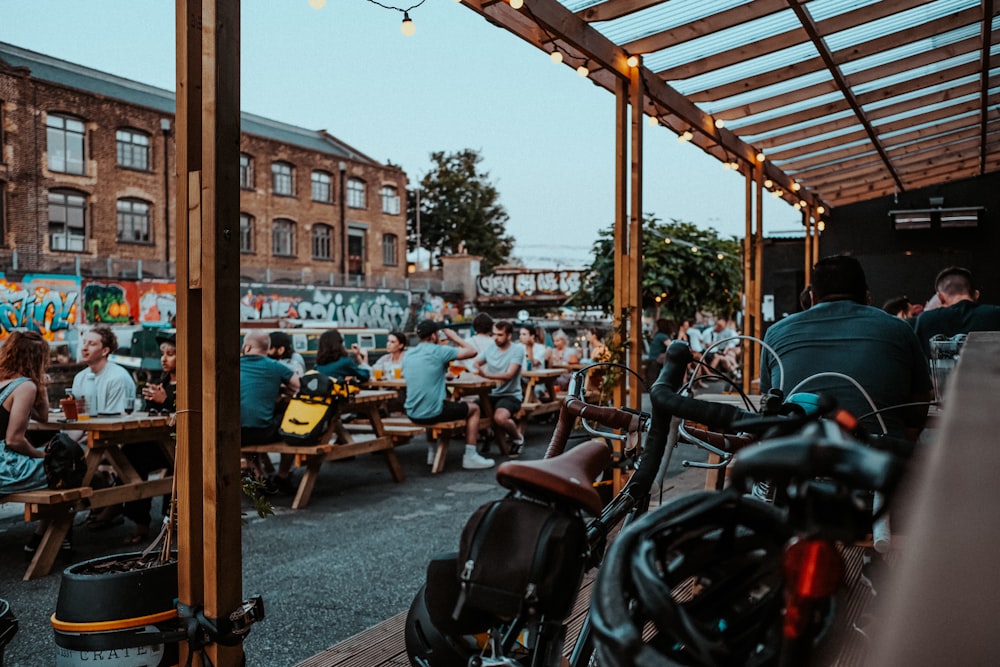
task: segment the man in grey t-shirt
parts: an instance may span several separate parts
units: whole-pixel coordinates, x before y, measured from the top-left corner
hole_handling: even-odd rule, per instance
[[[523,397],[521,385],[521,369],[525,359],[525,349],[521,344],[512,342],[513,326],[509,321],[502,320],[495,323],[493,327],[493,344],[478,354],[475,363],[476,371],[484,378],[503,382],[490,393],[494,411],[493,419],[494,425],[503,430],[510,439],[510,456],[517,456],[525,441],[512,416],[520,410]]]

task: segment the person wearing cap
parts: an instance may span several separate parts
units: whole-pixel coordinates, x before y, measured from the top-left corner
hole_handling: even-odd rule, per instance
[[[839,373],[856,380],[880,410],[914,402],[907,408],[887,410],[880,415],[890,434],[916,439],[925,421],[932,388],[927,363],[916,337],[908,323],[872,305],[863,267],[854,257],[834,256],[821,259],[813,269],[813,281],[808,291],[810,307],[776,323],[767,330],[761,355],[761,394],[779,386],[787,392],[818,373]],[[801,391],[823,394],[834,398],[839,406],[859,418],[872,412],[872,408],[861,391],[848,380],[833,375],[812,378],[801,387]],[[881,433],[881,425],[875,416],[868,416],[861,423],[872,432]]]
[[[466,420],[466,445],[462,464],[464,469],[482,469],[492,467],[496,462],[477,453],[477,443],[479,434],[480,406],[471,402],[447,400],[445,372],[451,361],[468,359],[476,356],[476,349],[455,332],[431,320],[422,320],[415,329],[420,342],[403,356],[402,366],[407,388],[404,409],[410,420],[417,424],[431,424],[443,421]],[[438,331],[443,333],[455,346],[438,344]],[[428,446],[427,465],[433,465],[435,450],[433,445]]]
[[[940,271],[935,280],[935,295],[940,303],[940,307],[922,312],[911,323],[927,358],[931,356],[930,341],[936,334],[950,338],[956,335],[977,331],[1000,331],[1000,306],[979,303],[980,291],[976,289],[972,272],[962,267],[952,266]]]
[[[176,335],[172,332],[161,331],[155,335],[161,351],[161,359],[162,373],[157,382],[150,382],[143,386],[142,394],[147,404],[147,409],[151,412],[155,411],[159,412],[172,413],[176,412],[176,385],[177,381],[176,368]]]

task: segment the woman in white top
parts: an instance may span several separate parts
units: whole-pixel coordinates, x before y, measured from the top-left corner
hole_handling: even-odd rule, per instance
[[[519,340],[526,350],[525,364],[524,370],[538,370],[546,367],[548,354],[548,350],[545,345],[536,342],[534,328],[526,325],[519,328]]]
[[[402,377],[402,363],[405,352],[406,342],[406,336],[401,332],[395,331],[389,333],[386,345],[387,353],[379,358],[372,367],[372,371],[379,371],[374,373],[375,379],[380,379],[379,376],[386,378],[393,378],[396,367],[400,369],[400,377]]]

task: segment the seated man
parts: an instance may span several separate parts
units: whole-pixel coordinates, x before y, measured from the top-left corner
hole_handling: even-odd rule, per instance
[[[979,304],[979,291],[975,286],[972,274],[969,270],[953,266],[942,270],[935,279],[935,291],[941,307],[923,312],[911,322],[926,357],[930,357],[930,339],[936,335],[942,335],[949,338],[955,335],[975,331],[1000,331],[1000,306]]]
[[[493,345],[480,352],[476,358],[476,372],[484,378],[503,382],[489,394],[494,410],[493,420],[495,426],[503,430],[510,439],[510,457],[518,456],[525,441],[514,419],[514,415],[520,410],[523,399],[523,392],[521,382],[521,371],[525,361],[526,349],[519,343],[512,343],[513,325],[508,320],[502,320],[495,323],[493,329]]]
[[[240,359],[240,402],[241,444],[245,445],[270,443],[278,440],[278,430],[282,413],[277,407],[284,393],[294,394],[299,388],[299,379],[291,368],[269,357],[270,337],[265,331],[251,331],[244,337],[243,354]],[[277,475],[269,480],[269,489],[289,493],[294,491],[289,475],[294,456],[282,455]],[[263,476],[262,461],[248,460],[258,476]]]
[[[872,306],[864,272],[859,262],[852,257],[838,256],[821,259],[814,267],[809,309],[781,320],[769,328],[763,341],[780,357],[784,367],[783,388],[787,393],[808,378],[823,372],[841,373],[856,380],[880,410],[908,403],[921,403],[908,408],[884,411],[880,416],[891,434],[916,439],[924,423],[931,394],[931,383],[926,361],[911,328],[906,322]],[[859,418],[873,411],[860,390],[843,378],[825,376],[806,382],[800,391],[828,394],[837,400],[838,405]],[[765,348],[761,353],[761,394],[782,382],[776,358]],[[882,430],[875,416],[868,416],[861,423],[874,434]]]
[[[445,328],[431,320],[422,320],[415,329],[420,342],[403,356],[402,367],[407,387],[404,409],[411,421],[418,424],[432,424],[443,421],[466,420],[466,445],[462,464],[464,469],[480,469],[492,467],[496,461],[479,455],[476,446],[479,432],[480,406],[471,402],[447,400],[445,372],[451,361],[475,357],[476,349],[451,329]],[[438,344],[439,330],[458,347]],[[428,447],[427,465],[433,465],[436,448],[433,444]]]

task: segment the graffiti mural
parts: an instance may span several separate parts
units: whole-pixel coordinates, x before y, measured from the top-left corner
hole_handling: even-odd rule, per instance
[[[543,296],[552,297],[569,297],[578,291],[582,282],[583,273],[579,271],[562,270],[560,271],[540,271],[509,273],[501,273],[480,275],[477,279],[477,295],[481,297],[514,297],[527,298]]]
[[[170,323],[177,313],[176,294],[176,286],[174,282],[160,281],[140,281],[137,288],[138,314],[138,322],[143,323]]]
[[[256,285],[244,286],[244,293],[240,305],[240,319],[244,321],[262,319],[281,318],[333,322],[333,326],[399,329],[405,326],[409,312],[410,292],[400,291],[354,291],[309,287],[292,287]]]
[[[117,281],[108,283],[97,281],[88,281],[83,287],[82,299],[83,303],[83,321],[90,324],[135,324],[133,313],[137,290],[135,281]]]
[[[80,283],[77,277],[28,273],[20,283],[10,282],[0,276],[0,339],[5,339],[12,329],[23,328],[40,332],[48,341],[64,341],[67,331],[77,323],[77,309],[80,292]]]

